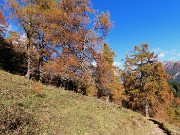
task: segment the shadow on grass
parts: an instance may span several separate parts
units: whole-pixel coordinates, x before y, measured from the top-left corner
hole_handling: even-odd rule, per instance
[[[154,124],[158,125],[158,127],[162,130],[164,130],[162,131],[168,135],[171,135],[171,133],[164,125],[164,124],[156,120],[152,119],[148,119],[148,120],[153,122]]]
[[[46,94],[40,94],[36,95],[37,97],[44,98],[46,97]]]

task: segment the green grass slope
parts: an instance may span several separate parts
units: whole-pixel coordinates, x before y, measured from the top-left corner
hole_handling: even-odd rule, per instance
[[[88,97],[77,94],[57,88],[48,86],[40,85],[33,85],[37,82],[30,81],[23,77],[17,75],[13,75],[4,71],[0,70],[0,134],[26,134],[59,135],[99,135],[148,135],[163,134],[153,123],[149,121],[141,115],[137,113],[133,112],[129,110],[125,110],[113,104],[107,104],[102,101],[92,97]],[[40,93],[37,95],[39,89]]]

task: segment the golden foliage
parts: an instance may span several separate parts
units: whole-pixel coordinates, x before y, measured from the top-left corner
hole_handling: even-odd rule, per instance
[[[149,106],[149,111],[151,116],[155,115],[159,111],[160,114],[158,114],[160,117],[161,113],[161,111],[165,109],[163,104],[164,104],[168,105],[172,100],[172,94],[168,91],[170,90],[169,86],[167,82],[168,75],[165,72],[163,68],[161,63],[157,60],[157,56],[154,56],[154,52],[151,53],[148,49],[148,45],[147,44],[143,44],[139,46],[135,46],[134,50],[128,55],[125,61],[125,71],[124,78],[125,94],[129,99],[129,103],[132,108],[136,110],[140,110],[144,115],[145,111],[145,104]],[[162,107],[162,109],[158,108]]]

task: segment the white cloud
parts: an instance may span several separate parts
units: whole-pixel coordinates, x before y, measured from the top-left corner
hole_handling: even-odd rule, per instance
[[[121,66],[121,63],[119,62],[114,62],[113,65],[119,67]]]
[[[169,61],[175,61],[176,59],[176,57],[171,57],[170,56]]]
[[[96,67],[97,65],[95,61],[94,61],[90,64],[92,64],[92,66]]]
[[[176,52],[176,49],[172,49],[171,52]]]
[[[175,61],[173,60],[178,60],[177,56],[178,58],[180,55],[179,50],[176,49],[164,50],[160,48],[154,48],[156,49],[152,49],[155,53],[156,54],[158,55],[158,58],[164,61],[170,60],[173,61],[171,60]]]
[[[164,53],[160,53],[158,56],[158,58],[164,58],[166,55]]]
[[[154,51],[156,53],[160,52],[162,50],[160,48],[156,48],[151,50]]]
[[[173,57],[177,55],[177,50],[176,49],[172,49],[167,53]]]
[[[20,37],[20,41],[24,41],[22,42],[26,41],[27,38],[26,33],[23,33]]]

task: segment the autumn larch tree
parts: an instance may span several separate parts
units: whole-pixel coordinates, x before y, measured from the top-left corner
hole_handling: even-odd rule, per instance
[[[139,46],[135,46],[134,50],[129,53],[131,54],[127,54],[125,61],[125,69],[124,80],[125,94],[127,97],[129,106],[134,110],[142,112],[147,118],[149,115],[153,116],[157,114],[160,109],[165,107],[164,104],[168,103],[168,102],[172,96],[172,95],[169,91],[169,87],[167,81],[168,76],[164,70],[161,63],[158,60],[158,56],[155,56],[154,53],[149,51],[148,44],[143,44]]]
[[[27,72],[26,77],[29,78],[30,78],[31,72],[31,61],[32,63],[31,56],[31,52],[30,50],[33,44],[33,38],[36,32],[37,27],[35,25],[35,18],[36,18],[35,14],[36,10],[35,8],[32,0],[19,1],[17,0],[10,0],[10,6],[13,11],[13,15],[17,20],[20,25],[23,29],[26,34],[27,38],[28,41],[26,46],[27,50],[27,64],[28,62],[27,68]]]
[[[90,95],[93,95],[92,88],[87,88],[94,85],[92,74],[91,63],[95,60],[97,51],[96,48],[100,48],[102,42],[108,33],[111,27],[110,14],[102,12],[101,14],[96,15],[93,9],[89,0],[81,0],[83,1],[75,0],[62,0],[61,2],[57,3],[55,7],[52,9],[53,13],[47,15],[45,24],[47,27],[45,34],[48,34],[48,40],[52,42],[57,49],[56,56],[53,60],[53,64],[45,64],[48,66],[45,68],[51,70],[51,73],[55,72],[54,76],[58,76],[64,80],[75,81],[79,84],[82,85],[86,88],[86,94],[91,93]],[[89,16],[90,14],[95,15],[94,29],[89,28],[90,23],[92,22]],[[80,88],[76,91],[81,92]],[[83,87],[78,85],[78,88]]]
[[[47,44],[47,37],[45,37],[45,28],[47,28],[47,25],[45,25],[46,17],[52,10],[49,9],[50,4],[49,3],[54,3],[54,1],[49,2],[46,0],[38,1],[40,0],[26,0],[22,1],[16,0],[10,0],[9,5],[13,12],[12,13],[13,17],[16,18],[19,24],[23,29],[23,32],[26,34],[27,42],[26,46],[27,50],[27,69],[26,78],[30,78],[32,73],[37,70],[37,75],[39,80],[42,80],[42,72],[42,67],[41,69],[44,60],[46,61],[50,54],[50,50],[49,49],[51,45],[52,44]]]
[[[97,16],[95,20],[94,27],[92,30],[88,26],[91,22],[89,15],[95,13],[93,9],[89,0],[64,0],[60,1],[52,0],[53,1],[44,0],[40,1],[36,0],[28,0],[22,1],[14,0],[10,0],[10,5],[13,10],[13,14],[14,16],[22,27],[27,36],[28,41],[27,46],[28,62],[27,73],[26,75],[29,79],[31,72],[31,61],[32,63],[31,56],[31,47],[35,46],[35,48],[42,48],[45,50],[48,48],[44,47],[43,47],[48,41],[49,48],[55,48],[56,51],[52,50],[56,53],[60,53],[54,55],[58,56],[62,55],[66,57],[74,57],[78,61],[78,65],[81,69],[85,69],[86,64],[84,63],[89,63],[92,59],[93,56],[91,54],[95,52],[94,50],[94,46],[100,43],[105,37],[109,31],[111,25],[111,21],[109,20],[110,14],[102,12],[102,14]],[[77,69],[78,75],[82,76],[83,72]],[[42,59],[42,53],[44,51],[40,51],[40,58],[39,64]],[[41,41],[38,44],[37,40]],[[50,46],[53,45],[54,47]],[[40,37],[40,39],[37,38]]]
[[[103,12],[100,14],[95,12],[90,1],[88,0],[63,0],[59,1],[55,0],[50,1],[46,0],[26,0],[22,1],[16,0],[10,0],[10,6],[13,10],[13,15],[18,21],[20,25],[23,29],[27,36],[27,53],[28,57],[27,62],[28,63],[26,75],[29,79],[32,72],[32,67],[37,67],[39,79],[41,80],[42,76],[46,76],[46,73],[51,74],[51,78],[58,77],[61,81],[59,82],[65,82],[61,80],[65,80],[67,82],[77,82],[75,83],[82,86],[77,86],[80,93],[82,89],[86,88],[87,91],[83,92],[87,94],[94,95],[92,91],[96,91],[89,87],[94,85],[94,79],[92,75],[91,63],[97,60],[97,52],[110,30],[112,23],[110,20],[110,14],[108,11],[107,13]],[[92,21],[90,15],[95,17],[94,21]],[[88,27],[91,25],[93,28]],[[45,63],[41,63],[44,61]]]
[[[100,52],[97,61],[97,74],[96,72],[97,77],[98,95],[99,97],[104,96],[106,96],[106,100],[107,102],[112,101],[112,100],[117,102],[120,103],[120,98],[122,97],[123,87],[120,81],[120,76],[117,74],[119,74],[118,70],[114,70],[118,67],[113,66],[114,62],[115,53],[112,50],[106,43],[104,43],[103,48]]]

